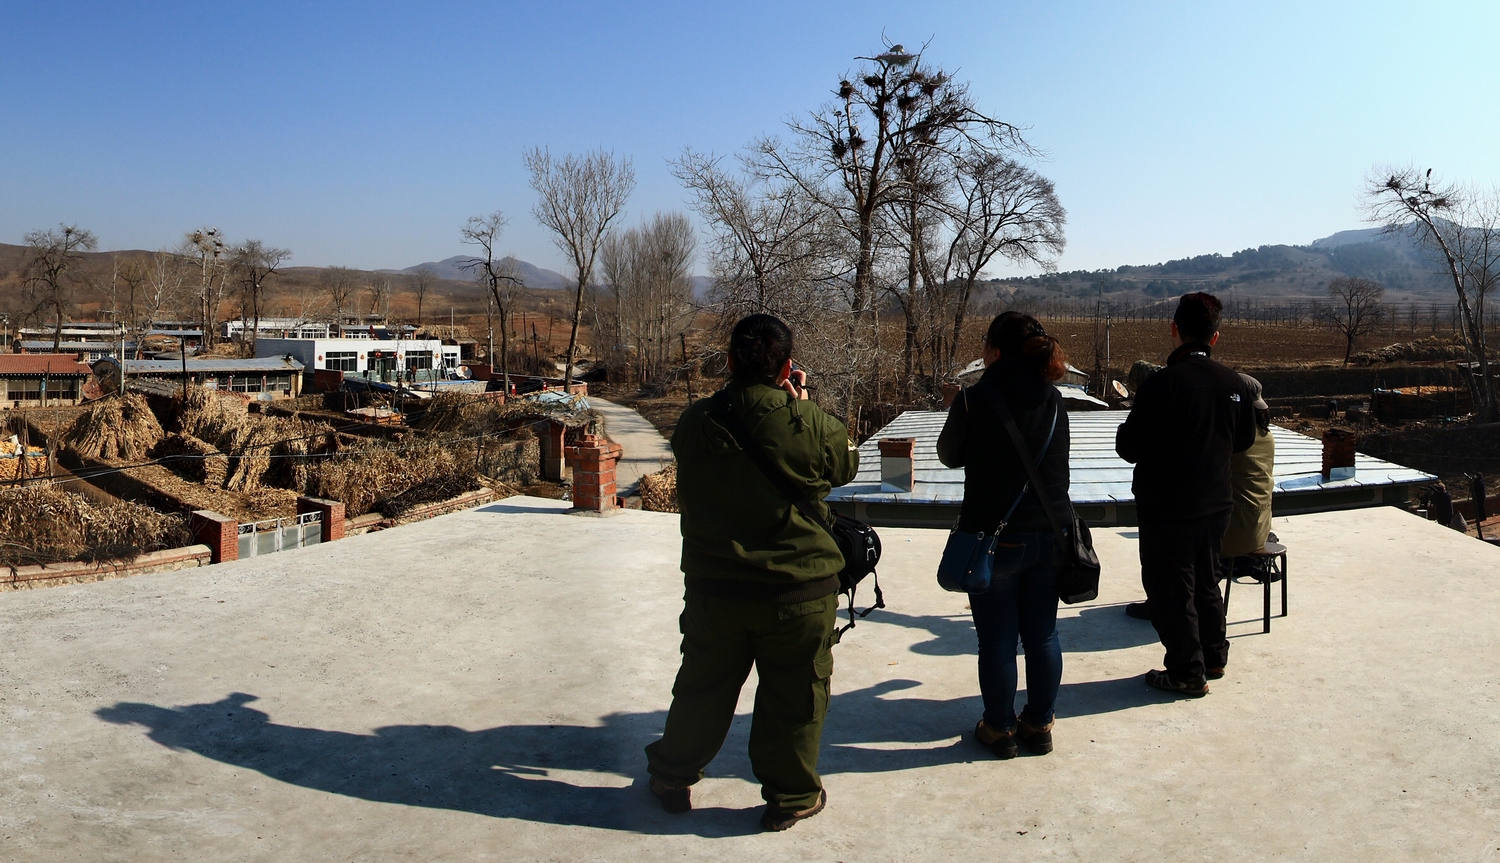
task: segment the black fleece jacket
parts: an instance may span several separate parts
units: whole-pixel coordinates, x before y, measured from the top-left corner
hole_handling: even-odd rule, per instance
[[[1040,455],[1056,411],[1056,427],[1038,472],[1052,500],[1060,525],[1070,525],[1069,480],[1069,418],[1057,389],[1026,365],[1003,358],[987,368],[980,381],[959,393],[954,401],[937,444],[938,458],[948,467],[965,469],[965,493],[958,524],[959,530],[992,533],[1027,481],[1027,474],[1007,432],[997,403],[1002,393],[1033,459]],[[1051,524],[1034,491],[1028,491],[1008,523],[1005,533],[1051,531]]]
[[[1148,378],[1138,389],[1131,413],[1117,431],[1116,450],[1121,459],[1134,464],[1133,487],[1139,521],[1182,520],[1228,513],[1233,507],[1229,455],[1248,449],[1255,440],[1256,430],[1252,400],[1239,375],[1211,358],[1211,348],[1204,344],[1183,344],[1171,354],[1165,367]]]

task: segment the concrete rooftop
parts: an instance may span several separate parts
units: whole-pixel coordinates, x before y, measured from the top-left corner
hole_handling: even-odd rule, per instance
[[[1500,682],[1500,550],[1389,508],[1277,518],[1274,528],[1291,549],[1291,615],[1260,634],[1258,587],[1235,587],[1230,674],[1202,701],[1172,701],[1138,679],[1162,656],[1149,624],[1125,618],[1119,604],[1140,597],[1132,529],[1101,529],[1096,536],[1106,572],[1099,602],[1064,609],[1060,627],[1067,660],[1054,755],[997,762],[966,739],[980,712],[965,597],[941,592],[932,580],[943,531],[883,528],[888,611],[869,617],[839,645],[823,762],[830,808],[785,834],[758,833],[759,798],[745,755],[748,723],[742,715],[686,817],[663,814],[643,787],[643,746],[659,732],[676,666],[680,593],[676,516],[632,511],[607,520],[562,515],[557,501],[516,498],[416,525],[206,569],[0,595],[0,861],[877,860],[1495,860],[1500,843]]]

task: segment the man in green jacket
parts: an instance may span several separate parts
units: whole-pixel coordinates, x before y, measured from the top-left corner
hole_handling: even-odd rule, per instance
[[[741,448],[714,408],[724,400],[704,399],[686,409],[673,434],[686,592],[680,620],[682,660],[662,738],[646,747],[652,790],[669,813],[691,810],[690,791],[725,741],[744,680],[754,665],[758,681],[749,745],[750,760],[767,804],[761,826],[781,831],[822,810],[827,799],[816,767],[829,694],[841,554],[831,535],[786,499]],[[781,320],[760,313],[739,321],[732,332],[728,355],[731,378],[724,391],[728,407],[823,516],[829,516],[823,498],[834,487],[850,482],[858,468],[858,454],[843,425],[807,399],[805,373],[791,369],[792,333]]]

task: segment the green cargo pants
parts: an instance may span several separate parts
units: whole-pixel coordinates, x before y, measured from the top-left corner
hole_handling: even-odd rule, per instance
[[[828,705],[838,594],[803,603],[779,604],[763,601],[701,596],[689,592],[680,618],[682,663],[673,688],[673,699],[662,738],[646,746],[649,772],[667,786],[680,787],[695,784],[723,744],[731,724],[739,694],[753,663],[759,675],[748,750],[752,767],[767,802],[781,809],[807,809],[819,801],[822,785],[817,769],[821,733]]]

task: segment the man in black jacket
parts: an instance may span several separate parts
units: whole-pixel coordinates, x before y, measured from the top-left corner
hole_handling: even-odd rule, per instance
[[[1145,678],[1151,686],[1194,697],[1208,694],[1207,680],[1223,676],[1228,650],[1223,600],[1218,585],[1218,557],[1232,508],[1229,455],[1250,448],[1256,430],[1251,399],[1239,375],[1209,358],[1217,340],[1221,303],[1212,295],[1199,292],[1183,296],[1170,326],[1175,348],[1164,369],[1151,376],[1137,391],[1132,412],[1117,431],[1116,453],[1135,465],[1133,483],[1139,526],[1142,578],[1152,622],[1166,651],[1164,671],[1150,671]]]

